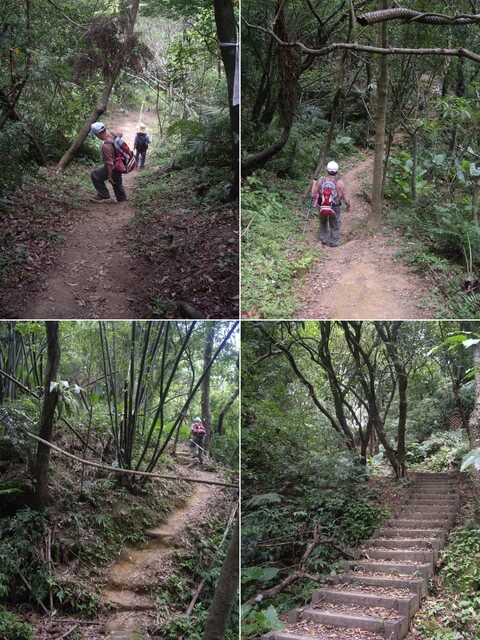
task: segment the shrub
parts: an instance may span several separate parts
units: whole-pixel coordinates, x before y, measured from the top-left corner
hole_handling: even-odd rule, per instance
[[[0,607],[0,640],[37,640],[32,627],[29,624],[22,622],[13,614],[2,607]]]

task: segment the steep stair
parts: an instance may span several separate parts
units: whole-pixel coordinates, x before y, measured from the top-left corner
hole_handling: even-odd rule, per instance
[[[316,590],[309,605],[295,609],[288,614],[288,622],[285,629],[263,635],[261,640],[403,640],[408,633],[411,619],[420,607],[422,598],[427,595],[428,581],[433,574],[440,550],[444,546],[459,509],[458,477],[448,473],[416,473],[415,482],[404,500],[356,555],[356,560],[345,562],[346,573],[337,577],[331,587]]]

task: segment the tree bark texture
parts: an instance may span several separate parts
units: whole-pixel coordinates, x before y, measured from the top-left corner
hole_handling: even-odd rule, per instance
[[[54,416],[58,400],[58,388],[51,388],[52,383],[56,381],[60,362],[59,323],[55,321],[48,321],[45,323],[47,338],[47,364],[45,377],[44,396],[40,422],[39,437],[46,441],[50,442],[52,436]],[[49,501],[48,482],[48,475],[50,455],[50,447],[40,442],[37,449],[35,469],[36,488],[34,498],[34,506],[39,509],[46,507]]]
[[[237,28],[232,0],[214,0],[214,9],[217,32],[217,36],[221,45],[220,47],[222,59],[224,65],[227,82],[230,122],[232,137],[232,155],[233,177],[229,195],[229,201],[236,201],[239,196],[239,160],[240,148],[239,125],[239,105],[233,105],[235,71],[237,63],[239,64],[240,58],[237,52],[239,47],[238,40]],[[230,43],[232,46],[223,46]],[[239,68],[236,73],[240,73]]]
[[[63,172],[82,145],[90,132],[91,126],[106,110],[111,92],[120,73],[127,57],[134,31],[135,24],[138,12],[140,0],[133,0],[129,14],[123,45],[120,51],[116,62],[106,80],[104,88],[97,104],[81,129],[77,137],[69,148],[64,154],[57,165],[57,171]]]
[[[472,448],[480,448],[480,343],[473,346],[473,362],[475,373],[475,401],[474,408],[469,419],[469,430],[470,444]],[[472,468],[473,488],[477,514],[480,512],[480,471],[473,464]]]
[[[205,446],[208,452],[210,448],[213,434],[212,433],[211,408],[210,399],[210,377],[211,371],[209,368],[201,384],[201,417],[207,429],[207,434],[205,440]],[[211,323],[206,323],[206,331],[203,357],[204,363],[204,369],[207,369],[209,363],[212,356],[215,331],[215,324],[210,322]]]
[[[379,70],[377,86],[377,102],[376,125],[375,149],[372,194],[372,212],[368,220],[368,227],[375,228],[379,226],[381,220],[383,205],[383,183],[385,140],[386,119],[388,94],[388,64],[386,56],[382,55],[379,62]],[[387,23],[380,24],[379,44],[382,48],[386,49],[388,45]],[[386,9],[386,0],[380,0],[380,9]]]
[[[210,606],[203,636],[204,640],[224,640],[231,610],[238,591],[239,573],[239,526],[237,522],[221,571],[213,599]]]

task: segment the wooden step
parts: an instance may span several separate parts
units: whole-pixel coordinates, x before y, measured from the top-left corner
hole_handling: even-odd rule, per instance
[[[314,591],[312,597],[312,604],[318,604],[324,602],[329,602],[345,604],[352,604],[356,606],[375,607],[380,607],[393,610],[404,616],[410,617],[414,615],[419,607],[419,598],[414,595],[403,598],[381,595],[369,592],[349,590],[321,589]]]
[[[321,609],[307,607],[302,609],[296,609],[289,613],[288,617],[289,623],[294,623],[301,619],[312,620],[327,625],[335,627],[356,628],[377,633],[382,633],[390,640],[399,640],[404,637],[408,631],[409,620],[403,616],[399,616],[391,620],[373,616],[353,614],[331,610],[327,608]]]
[[[405,560],[416,562],[425,563],[429,562],[433,563],[436,559],[436,554],[434,550],[420,550],[416,551],[400,549],[392,549],[384,548],[380,549],[376,548],[367,548],[361,553],[366,555],[369,559],[378,560],[393,560],[401,562]]]
[[[368,573],[376,573],[396,575],[412,575],[416,577],[430,578],[433,573],[433,567],[432,563],[419,563],[419,562],[404,564],[400,562],[384,562],[372,559],[368,560],[346,561],[346,565],[356,571]]]
[[[426,596],[428,591],[428,586],[426,578],[408,577],[401,577],[386,574],[380,575],[370,575],[367,573],[358,573],[353,572],[338,575],[336,580],[343,584],[347,583],[353,586],[358,585],[363,585],[367,586],[392,588],[409,589],[420,599]]]

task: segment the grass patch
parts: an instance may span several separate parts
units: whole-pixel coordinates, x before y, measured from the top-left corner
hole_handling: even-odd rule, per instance
[[[309,268],[319,253],[318,249],[309,248],[302,232],[304,221],[297,214],[295,200],[302,187],[292,181],[272,184],[273,178],[264,173],[250,178],[242,191],[242,220],[244,228],[242,239],[242,310],[248,314],[255,314],[261,318],[269,317],[274,318],[292,316],[296,312],[295,291],[298,287],[299,279]]]

